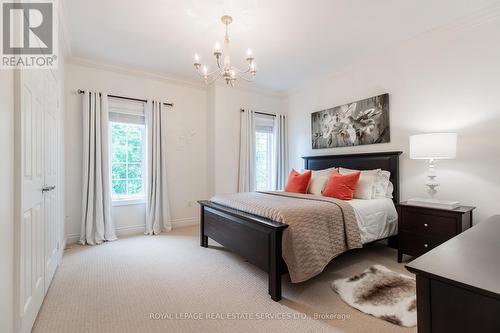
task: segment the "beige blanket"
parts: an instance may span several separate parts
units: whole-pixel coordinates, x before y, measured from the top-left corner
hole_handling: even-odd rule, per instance
[[[210,200],[215,203],[266,218],[290,225],[284,230],[282,245],[282,253],[290,274],[291,281],[295,283],[305,281],[322,272],[331,259],[348,250],[362,247],[360,232],[352,206],[346,202],[332,198],[319,196],[280,192],[250,192],[215,196]]]

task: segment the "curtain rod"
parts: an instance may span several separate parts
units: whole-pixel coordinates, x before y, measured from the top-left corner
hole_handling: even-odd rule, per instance
[[[254,111],[254,113],[264,115],[273,116],[271,117],[276,117],[276,114],[272,114],[263,112]],[[241,112],[243,112],[246,110],[244,109],[240,109]]]
[[[146,100],[140,99],[128,97],[121,96],[115,95],[108,95],[108,97],[110,97],[115,98],[128,100],[142,102],[146,103],[148,101]],[[175,105],[172,103],[163,103],[164,105],[173,107]],[[78,94],[82,94],[85,93],[85,90],[78,89]]]

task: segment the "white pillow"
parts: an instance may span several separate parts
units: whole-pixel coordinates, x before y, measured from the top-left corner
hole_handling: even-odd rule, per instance
[[[366,199],[364,200],[372,199],[374,194],[374,189],[378,174],[380,169],[374,170],[361,170],[359,181],[353,196],[353,198],[360,199]],[[339,168],[339,174],[348,174],[360,171],[359,170],[355,170],[343,168]]]
[[[393,199],[393,192],[394,188],[392,182],[389,181],[389,183],[387,191],[385,197],[388,198]]]
[[[337,168],[328,168],[330,169],[317,170],[313,170],[312,173],[311,179],[308,188],[307,193],[315,195],[322,195],[323,190],[324,190],[331,174],[337,172]]]
[[[310,194],[317,195],[322,195],[324,189],[329,179],[329,177],[325,176],[313,176],[309,184],[308,191],[306,191]]]
[[[378,172],[377,179],[374,186],[374,194],[373,198],[386,198],[384,197],[392,198],[392,192],[393,190],[392,185],[390,182],[390,172],[385,170],[377,169],[379,170]],[[389,186],[391,186],[390,192],[389,190]]]
[[[338,169],[334,167],[331,168],[319,170],[312,170],[312,177],[317,176],[325,176],[329,177],[332,173],[338,172]]]

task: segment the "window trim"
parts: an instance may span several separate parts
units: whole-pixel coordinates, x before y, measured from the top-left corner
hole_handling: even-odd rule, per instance
[[[144,197],[133,198],[121,199],[112,199],[112,206],[118,206],[137,205],[142,205],[146,203],[146,199],[144,194]]]

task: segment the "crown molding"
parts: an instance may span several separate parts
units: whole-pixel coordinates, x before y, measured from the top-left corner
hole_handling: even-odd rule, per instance
[[[76,65],[113,72],[120,74],[127,75],[164,82],[172,84],[177,84],[197,89],[207,90],[211,87],[226,88],[227,86],[221,82],[214,83],[207,86],[200,80],[191,79],[139,69],[133,66],[121,65],[88,58],[69,56],[66,60],[66,64]],[[229,89],[235,89],[241,91],[254,93],[270,97],[285,99],[287,95],[285,92],[251,86],[249,84],[241,82],[243,85],[240,84]]]
[[[289,96],[287,94],[285,91],[269,89],[261,88],[257,86],[251,86],[251,83],[241,82],[233,87],[228,87],[224,82],[220,81],[212,84],[219,88],[224,88],[238,90],[244,92],[254,93],[265,96],[274,98],[285,99]]]
[[[494,21],[500,18],[500,1],[494,4],[473,12],[465,16],[460,17],[445,24],[432,28],[407,39],[406,39],[390,48],[391,49],[395,49],[404,45],[426,40],[429,39],[457,35],[464,32],[469,31]]]
[[[66,59],[66,64],[75,65],[97,69],[108,71],[120,74],[138,77],[173,84],[182,85],[191,88],[206,90],[205,84],[196,80],[154,72],[136,68],[136,67],[124,65],[118,65],[113,63],[87,58],[71,56]]]
[[[378,51],[380,53],[386,53],[397,49],[406,45],[433,38],[456,35],[476,28],[494,21],[500,18],[500,2],[495,4],[485,7],[468,15],[458,18],[447,23],[425,31],[387,48]],[[329,74],[311,79],[303,82],[296,87],[286,90],[283,94],[289,97],[305,89],[341,76],[349,74],[355,67],[366,62],[367,58],[363,57],[345,67]]]

